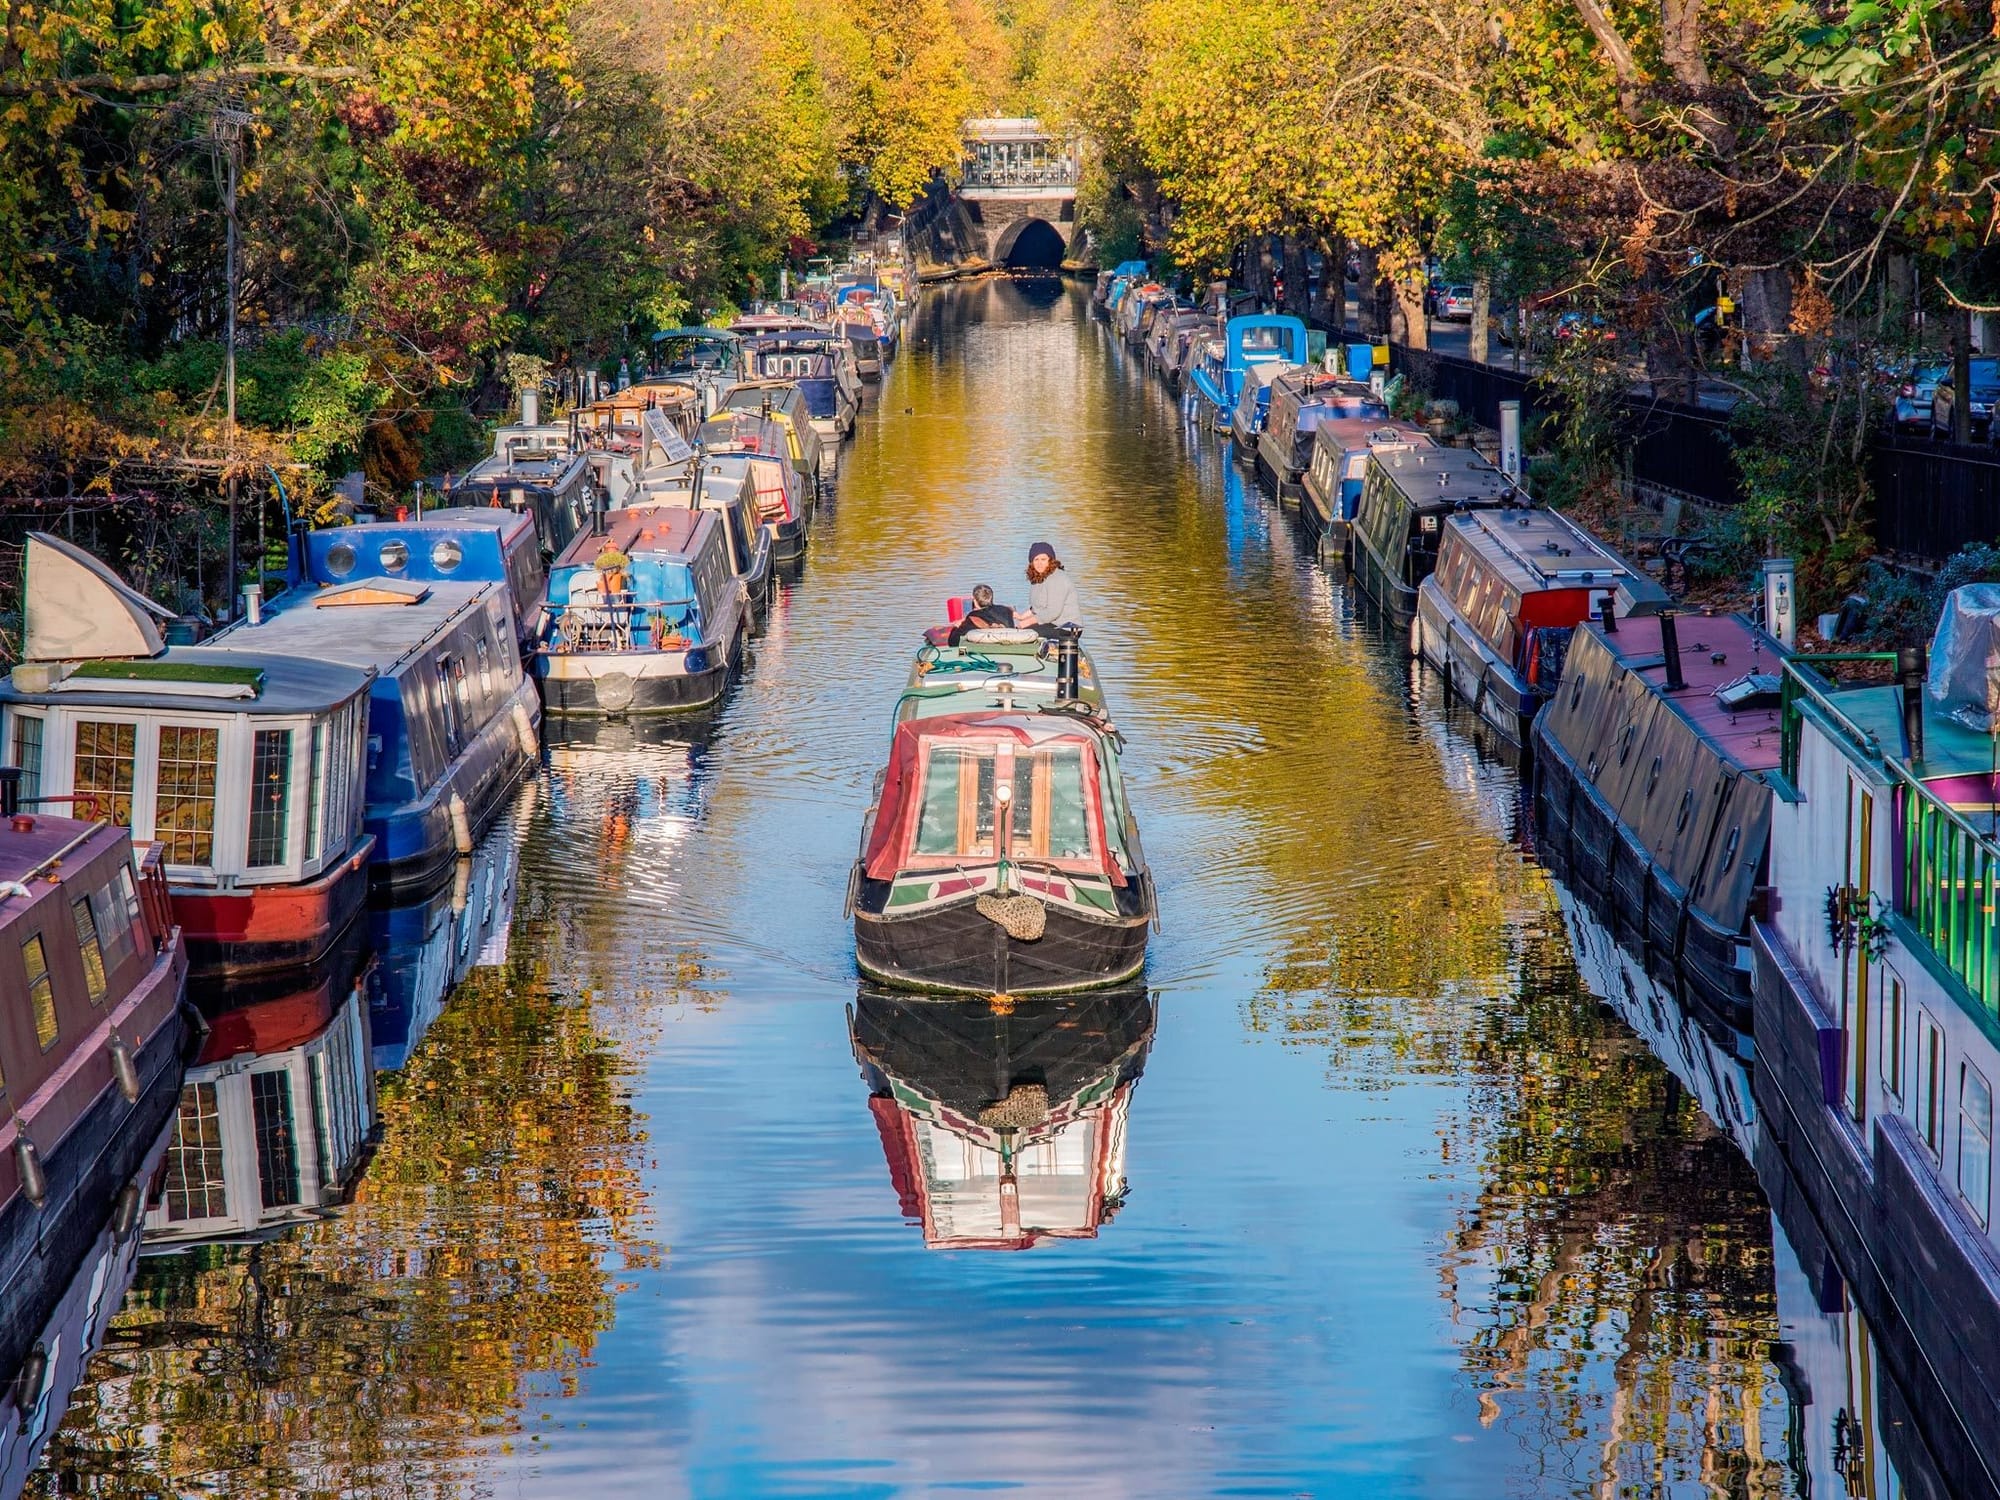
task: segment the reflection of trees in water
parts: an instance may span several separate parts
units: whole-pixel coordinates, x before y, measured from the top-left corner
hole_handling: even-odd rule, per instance
[[[523,967],[478,971],[455,996],[404,1074],[382,1080],[382,1143],[350,1209],[287,1237],[250,1247],[216,1247],[149,1261],[55,1442],[31,1493],[286,1495],[352,1493],[451,1494],[471,1488],[473,1443],[511,1430],[525,1376],[553,1377],[568,1387],[612,1317],[615,1273],[652,1259],[638,1174],[646,1139],[624,1096],[620,1057],[598,1032],[589,1005],[565,1002]]]

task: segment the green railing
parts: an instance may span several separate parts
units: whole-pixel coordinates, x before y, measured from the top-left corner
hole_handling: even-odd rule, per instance
[[[1839,689],[1810,668],[1822,663],[1896,660],[1893,653],[1853,653],[1794,657],[1787,663],[1782,696],[1780,769],[1796,790],[1803,708],[1812,703],[1851,746],[1883,769],[1891,784],[1896,826],[1892,887],[1896,910],[1910,937],[1922,942],[1938,966],[1964,987],[1966,1003],[1976,1012],[2000,1021],[2000,936],[1994,923],[2000,895],[2000,840],[1936,798],[1900,756],[1852,723],[1838,707]]]

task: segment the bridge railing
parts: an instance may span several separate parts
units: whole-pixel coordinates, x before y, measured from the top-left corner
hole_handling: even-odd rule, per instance
[[[973,161],[965,165],[961,186],[969,188],[995,187],[1006,188],[1034,187],[1039,188],[1075,189],[1080,174],[1075,164],[1057,161],[1025,165],[988,165]]]

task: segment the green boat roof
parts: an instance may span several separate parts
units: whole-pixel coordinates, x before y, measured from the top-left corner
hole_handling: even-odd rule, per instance
[[[1053,649],[1042,655],[1043,640],[1028,642],[966,642],[959,647],[926,645],[917,655],[895,713],[896,725],[913,719],[1012,707],[1032,709],[1055,701],[1057,667]],[[1100,681],[1087,654],[1079,652],[1079,700],[1102,712],[1108,712]]]

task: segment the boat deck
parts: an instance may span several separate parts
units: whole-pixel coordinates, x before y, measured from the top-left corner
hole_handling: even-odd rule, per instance
[[[1053,648],[1044,657],[1039,655],[1040,641],[1030,644],[941,646],[927,649],[914,665],[896,711],[896,722],[1016,706],[1030,710],[1055,701],[1057,665]],[[1086,653],[1079,653],[1079,700],[1105,712],[1103,688]]]
[[[1620,617],[1616,633],[1604,638],[1620,666],[1636,675],[1667,701],[1733,764],[1747,771],[1773,770],[1780,761],[1779,712],[1775,702],[1784,661],[1783,649],[1739,617],[1731,615],[1679,615],[1676,624],[1685,689],[1665,692],[1665,660],[1659,616]],[[1741,681],[1748,673],[1771,677],[1764,707],[1734,710],[1716,698],[1717,691]]]
[[[1524,594],[1554,589],[1625,584],[1630,592],[1665,601],[1665,592],[1617,555],[1557,513],[1541,508],[1506,508],[1474,511],[1450,517],[1450,523],[1461,530],[1465,541],[1484,555],[1508,584]],[[1389,457],[1436,466],[1442,456],[1457,450],[1414,450]],[[1448,483],[1440,483],[1440,491],[1452,489]],[[1450,470],[1440,467],[1440,479]],[[1504,483],[1496,471],[1486,470]]]

